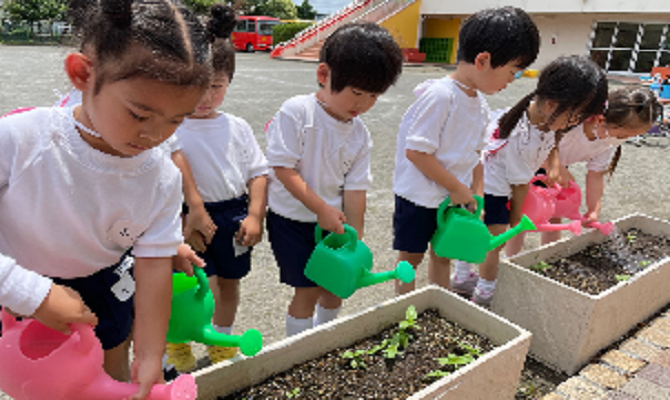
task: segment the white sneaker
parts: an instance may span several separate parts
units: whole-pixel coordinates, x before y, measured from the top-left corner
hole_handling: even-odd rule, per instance
[[[470,274],[464,281],[459,281],[455,273],[451,275],[450,284],[450,289],[454,292],[462,294],[471,295],[473,292],[479,279],[478,274],[474,272],[470,272]]]

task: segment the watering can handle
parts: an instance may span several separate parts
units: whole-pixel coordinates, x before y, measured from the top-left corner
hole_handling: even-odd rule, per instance
[[[351,251],[355,251],[358,241],[358,235],[356,229],[346,224],[343,225],[345,231],[345,235],[348,235],[350,239],[347,245]],[[321,227],[317,224],[315,227],[315,241],[318,245],[323,239],[323,231]]]
[[[440,205],[438,209],[437,216],[438,216],[437,221],[438,227],[441,229],[446,221],[446,210],[451,204],[450,198],[448,196]],[[477,207],[474,214],[475,218],[479,219],[482,211],[484,207],[484,200],[481,196],[473,195],[475,201],[476,199]]]
[[[206,274],[203,269],[194,265],[193,267],[194,271],[194,275],[198,282],[199,287],[196,293],[196,298],[200,300],[204,298],[208,292],[209,288],[209,285]]]
[[[535,182],[539,181],[544,183],[547,184],[548,177],[545,175],[536,175],[530,180],[529,184],[533,184]],[[549,189],[553,189],[557,191],[559,191],[563,188],[556,182],[554,182],[551,186],[551,188],[546,188]]]
[[[5,309],[6,308],[2,308],[1,323],[2,321],[0,332],[0,334],[5,333],[15,325],[17,324],[17,321],[15,317],[8,313]]]

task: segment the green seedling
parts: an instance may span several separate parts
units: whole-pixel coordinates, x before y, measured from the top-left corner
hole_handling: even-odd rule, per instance
[[[637,236],[633,234],[629,234],[628,233],[627,238],[630,243],[634,243],[637,239]]]
[[[643,268],[649,265],[650,263],[651,265],[651,261],[647,260],[644,260],[639,262],[640,267],[644,267]]]
[[[469,354],[477,358],[481,356],[482,355],[481,350],[471,346],[464,342],[459,342],[458,344],[461,349],[465,350]]]
[[[375,354],[381,350],[385,349],[388,345],[389,343],[389,339],[384,339],[381,344],[378,345],[367,351],[369,355],[373,355]]]
[[[298,387],[296,387],[290,392],[286,394],[286,397],[289,398],[296,398],[299,396],[300,392],[300,388]]]
[[[368,354],[368,350],[357,350],[354,352],[350,351],[346,351],[340,355],[341,358],[350,360],[349,365],[354,369],[363,369],[368,368],[363,358],[364,355]]]
[[[551,265],[543,261],[540,262],[532,265],[528,268],[539,274],[544,274],[544,272],[552,267]]]
[[[627,281],[630,279],[630,275],[623,274],[621,275],[615,275],[615,279],[616,278],[618,282]]]
[[[406,311],[405,315],[406,319],[398,324],[401,331],[412,329],[419,328],[416,322],[418,315],[415,306],[410,305]]]
[[[445,366],[456,366],[457,368],[463,365],[467,365],[476,359],[472,355],[468,354],[460,356],[455,354],[451,353],[445,358],[438,358],[437,360],[440,365]]]
[[[461,356],[451,353],[445,358],[438,358],[437,360],[440,365],[453,367],[454,371],[459,369],[461,366],[469,364],[482,355],[482,351],[463,342],[458,342],[458,346],[468,353]],[[435,370],[425,375],[423,379],[432,378],[441,378],[449,375],[450,372],[439,370]]]
[[[435,370],[430,372],[423,377],[423,379],[435,378],[439,379],[450,375],[452,373],[450,372],[439,370]]]

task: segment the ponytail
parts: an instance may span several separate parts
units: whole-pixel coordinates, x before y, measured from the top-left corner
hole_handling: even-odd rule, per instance
[[[522,98],[522,99],[502,116],[499,121],[499,139],[507,139],[518,123],[529,106],[536,94],[536,90]]]
[[[618,146],[611,160],[607,170],[606,173],[608,173],[610,177],[611,178],[616,169],[617,166],[622,154],[622,145]]]

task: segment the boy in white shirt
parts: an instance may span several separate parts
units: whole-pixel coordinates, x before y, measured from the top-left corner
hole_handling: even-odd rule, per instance
[[[402,68],[402,53],[392,37],[385,29],[371,23],[343,25],[329,37],[321,50],[317,76],[320,88],[315,94],[298,96],[286,101],[268,126],[267,158],[273,170],[270,175],[268,203],[270,208],[267,218],[269,237],[280,271],[280,280],[296,289],[288,310],[286,324],[287,337],[336,318],[343,301],[304,276],[304,268],[316,244],[314,234],[317,223],[323,230],[344,234],[343,222],[351,225],[362,238],[366,196],[371,181],[370,166],[371,136],[358,116],[368,111],[375,103],[379,95],[383,93],[397,80]]]
[[[186,239],[204,260],[215,300],[213,326],[219,332],[231,335],[239,300],[239,281],[251,271],[251,247],[261,241],[267,201],[267,161],[255,138],[250,126],[240,118],[216,110],[223,103],[228,86],[232,80],[235,68],[235,50],[228,38],[235,24],[235,13],[230,7],[219,4],[212,7],[212,12],[217,18],[210,21],[208,28],[216,38],[212,44],[212,61],[214,72],[210,87],[196,108],[195,112],[183,121],[175,134],[178,140],[177,146],[172,148],[172,155],[178,147],[188,161],[197,189],[196,197],[201,197],[206,211],[217,227],[210,242],[197,229]],[[196,363],[188,344],[167,343],[168,363],[174,364],[179,373],[193,369]],[[208,346],[208,351],[212,364],[236,356],[237,348]]]
[[[457,69],[452,75],[436,81],[424,82],[414,91],[418,98],[405,114],[399,129],[393,187],[396,201],[394,217],[394,249],[399,251],[398,261],[408,261],[416,268],[422,261],[430,240],[437,227],[437,210],[441,202],[447,198],[455,205],[474,203],[473,194],[483,195],[483,171],[478,157],[486,142],[486,129],[488,114],[488,105],[480,92],[490,95],[503,89],[515,79],[515,74],[535,61],[539,48],[539,33],[534,23],[523,10],[511,7],[480,10],[466,20],[460,30]],[[450,260],[438,257],[431,247],[428,275],[431,282],[445,288],[450,287]],[[415,284],[396,281],[396,294],[400,295],[414,290]]]

